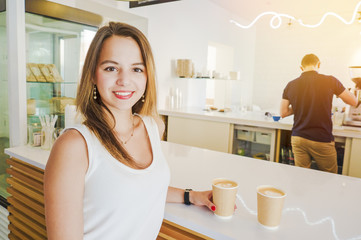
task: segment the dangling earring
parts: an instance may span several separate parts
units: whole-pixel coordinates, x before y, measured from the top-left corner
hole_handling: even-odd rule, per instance
[[[142,95],[142,100],[141,100],[143,104],[145,101],[145,95]]]
[[[93,90],[93,99],[96,100],[97,98],[97,90],[96,85],[94,85]]]

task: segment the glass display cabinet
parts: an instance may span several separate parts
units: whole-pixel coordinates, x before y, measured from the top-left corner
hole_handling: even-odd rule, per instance
[[[2,8],[5,3],[0,0],[0,113],[1,111],[0,118],[0,207],[5,209],[7,205],[5,199],[9,195],[6,190],[7,186],[6,179],[8,176],[5,169],[9,167],[5,160],[10,157],[4,153],[4,149],[9,147],[9,119],[8,98],[8,94],[7,63],[8,65],[7,56],[7,42],[6,19],[6,11]],[[2,213],[1,209],[0,210],[0,218],[3,217]],[[0,240],[4,235],[5,234],[0,234]]]
[[[58,115],[55,127],[60,128],[64,128],[64,119],[65,105],[74,105],[77,88],[77,84],[81,71],[87,50],[97,30],[97,27],[46,17],[30,13],[26,13],[26,44],[27,80],[26,78],[28,129],[28,139],[32,137],[33,131],[39,131],[41,125],[40,124],[39,116],[50,115]]]

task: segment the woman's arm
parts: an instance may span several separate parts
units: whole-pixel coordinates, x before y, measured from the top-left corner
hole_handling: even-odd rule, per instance
[[[75,130],[68,130],[59,137],[55,143],[51,151],[50,156],[45,169],[44,182],[44,189],[45,211],[46,222],[48,239],[52,240],[63,239],[83,239],[83,203],[84,179],[88,166],[87,144],[81,134]]]
[[[192,204],[199,206],[206,206],[213,211],[215,211],[216,207],[211,201],[212,197],[212,191],[190,191],[189,195],[189,199]],[[176,188],[172,187],[168,187],[167,200],[167,202],[180,203],[184,203],[184,194],[185,190],[183,189]],[[156,122],[158,126],[159,131],[159,135],[162,136],[164,132],[165,128],[164,122],[159,118],[155,118]]]
[[[190,191],[189,194],[189,199],[192,204],[199,206],[205,206],[209,208],[210,210],[215,211],[216,207],[211,201],[212,197],[212,191]],[[170,203],[184,203],[184,196],[185,190],[180,188],[168,187],[168,190],[167,197],[166,201]]]

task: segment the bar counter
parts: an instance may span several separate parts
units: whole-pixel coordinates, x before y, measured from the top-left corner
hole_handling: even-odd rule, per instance
[[[293,120],[293,116],[289,116],[280,120],[281,121],[275,122],[271,117],[266,117],[264,111],[245,111],[247,112],[235,111],[224,112],[214,111],[210,110],[206,111],[200,108],[190,107],[186,107],[179,109],[162,109],[158,110],[161,115],[178,117],[194,119],[210,121],[227,123],[243,125],[268,128],[273,129],[288,130],[292,130]],[[361,138],[361,127],[345,126],[333,126],[333,135],[338,137]]]
[[[183,188],[191,188],[195,190],[206,190],[211,189],[211,182],[213,178],[223,177],[232,179],[239,183],[237,208],[233,217],[228,220],[220,219],[205,207],[189,206],[181,204],[168,203],[166,206],[165,219],[213,239],[323,239],[327,240],[334,239],[361,239],[361,230],[360,226],[361,218],[361,179],[291,166],[224,153],[166,142],[162,142],[163,152],[168,161],[171,172],[171,186]],[[280,226],[277,230],[270,230],[263,227],[257,222],[256,211],[256,187],[263,184],[273,185],[284,190],[287,194]],[[11,156],[38,167],[44,170],[49,152],[36,148],[24,147],[8,148],[5,152]]]

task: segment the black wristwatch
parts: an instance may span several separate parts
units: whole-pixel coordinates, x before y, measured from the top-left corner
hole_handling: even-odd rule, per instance
[[[191,189],[185,189],[184,196],[184,204],[187,205],[191,205],[191,203],[189,199],[189,192],[193,190]]]

